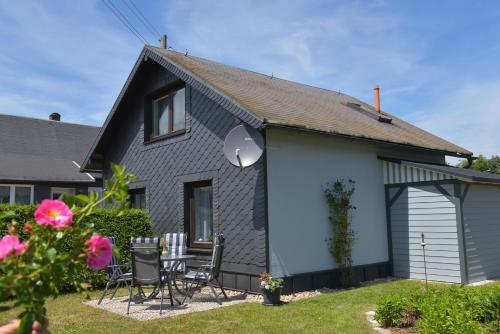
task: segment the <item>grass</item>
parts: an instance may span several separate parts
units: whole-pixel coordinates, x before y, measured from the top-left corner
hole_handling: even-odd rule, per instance
[[[256,303],[244,303],[213,310],[174,317],[141,322],[82,304],[83,296],[76,294],[69,294],[47,302],[50,329],[53,334],[62,333],[193,333],[305,333],[372,333],[371,328],[365,318],[364,312],[374,309],[380,298],[386,294],[412,290],[422,286],[421,282],[401,280],[322,295],[289,303],[281,307],[266,307]],[[0,322],[4,322],[16,317],[20,310],[10,308],[9,303],[2,303],[0,307]],[[97,298],[99,292],[92,292],[91,298]]]

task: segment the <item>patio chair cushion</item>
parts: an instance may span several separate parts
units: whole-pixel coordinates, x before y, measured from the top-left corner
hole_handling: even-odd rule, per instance
[[[207,278],[209,275],[209,273],[208,272],[196,271],[190,271],[184,275],[184,278],[190,280],[207,280]]]
[[[164,235],[165,243],[168,248],[168,252],[170,256],[179,255],[183,255],[187,254],[187,233],[183,233],[167,233]],[[177,271],[180,272],[185,272],[185,263],[183,262],[178,266]],[[164,261],[164,267],[168,269],[174,263],[170,261]]]
[[[156,247],[158,244],[159,246],[159,237],[131,237],[130,241],[132,246],[135,245],[139,244],[142,246],[148,245],[151,244],[151,246]]]
[[[170,256],[171,255],[183,255],[187,253],[187,233],[166,233],[165,236],[165,241],[169,251]]]

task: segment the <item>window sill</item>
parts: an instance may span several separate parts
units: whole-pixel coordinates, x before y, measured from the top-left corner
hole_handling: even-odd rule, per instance
[[[145,146],[146,145],[150,144],[164,140],[182,135],[186,133],[186,129],[181,129],[183,130],[177,130],[175,131],[164,135],[152,137],[150,140],[144,141]]]

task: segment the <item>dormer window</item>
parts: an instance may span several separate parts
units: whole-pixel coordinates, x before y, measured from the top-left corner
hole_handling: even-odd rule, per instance
[[[186,105],[185,101],[186,97],[185,91],[185,87],[178,88],[153,97],[151,105],[152,109],[152,116],[151,139],[155,139],[161,137],[184,133],[186,125]]]

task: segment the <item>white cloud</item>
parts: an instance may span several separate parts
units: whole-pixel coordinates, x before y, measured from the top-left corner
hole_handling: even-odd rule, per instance
[[[425,42],[414,36],[410,39],[400,29],[403,20],[387,11],[384,3],[333,2],[309,1],[237,1],[222,0],[216,3],[201,1],[189,2],[172,0],[166,8],[166,25],[173,43],[182,51],[187,48],[194,54],[281,77],[327,88],[349,92],[357,96],[369,96],[373,84],[380,83],[388,90],[397,89],[404,83],[408,90],[415,89],[433,76],[434,69],[420,61],[426,49]],[[406,81],[412,75],[414,83],[409,86]]]

